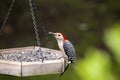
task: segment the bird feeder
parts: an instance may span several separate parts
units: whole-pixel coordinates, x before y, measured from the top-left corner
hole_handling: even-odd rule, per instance
[[[46,48],[41,48],[42,53],[46,55],[42,55],[44,56],[44,61],[42,62],[39,56],[39,53],[37,53],[38,47],[34,47],[32,46],[30,47],[15,48],[5,49],[1,49],[0,52],[0,74],[4,74],[18,76],[27,76],[40,75],[55,74],[60,73],[64,71],[64,59],[61,57],[63,56],[60,51]]]
[[[2,49],[0,49],[0,74],[5,74],[10,75],[23,77],[21,76],[27,76],[40,75],[55,74],[62,73],[64,70],[64,66],[65,66],[69,63],[65,62],[64,64],[65,59],[64,61],[64,56],[60,51],[51,49],[45,48],[40,47],[40,43],[38,31],[35,18],[36,18],[35,16],[35,12],[33,11],[35,11],[32,3],[31,0],[29,0],[29,4],[32,17],[34,27],[37,43],[38,46],[23,47],[19,48]],[[3,31],[9,15],[12,9],[13,5],[13,4],[15,1],[16,0],[12,0],[12,1],[7,14],[3,22],[3,24],[0,30],[0,36]],[[44,32],[45,33],[46,33],[45,29]]]

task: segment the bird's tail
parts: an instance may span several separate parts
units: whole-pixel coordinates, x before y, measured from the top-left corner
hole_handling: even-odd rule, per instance
[[[59,77],[60,77],[65,73],[68,68],[69,68],[70,64],[68,64],[64,70],[65,71],[61,73]]]

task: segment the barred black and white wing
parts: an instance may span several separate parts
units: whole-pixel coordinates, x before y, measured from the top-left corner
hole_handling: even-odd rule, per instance
[[[63,45],[64,50],[66,55],[68,56],[68,61],[71,61],[71,63],[76,62],[76,57],[75,50],[71,42],[67,40],[66,40]]]

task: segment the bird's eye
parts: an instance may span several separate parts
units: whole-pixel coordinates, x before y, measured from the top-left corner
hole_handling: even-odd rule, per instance
[[[58,36],[60,36],[59,34]]]

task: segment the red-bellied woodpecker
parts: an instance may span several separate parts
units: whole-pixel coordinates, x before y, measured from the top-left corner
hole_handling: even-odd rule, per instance
[[[50,32],[48,33],[52,35],[56,38],[58,45],[58,46],[63,53],[67,55],[68,59],[68,64],[64,70],[64,72],[59,75],[62,76],[65,71],[66,71],[69,66],[70,63],[72,63],[76,62],[76,57],[75,50],[71,42],[68,40],[67,39],[62,33],[56,33]]]

